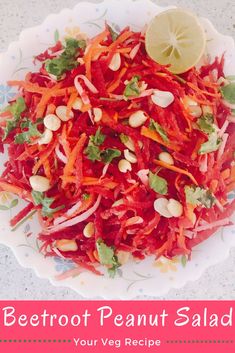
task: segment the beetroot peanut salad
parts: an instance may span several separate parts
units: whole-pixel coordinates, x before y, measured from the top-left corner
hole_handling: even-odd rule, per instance
[[[11,192],[27,201],[27,205],[11,221],[11,227],[15,227],[31,214],[37,213],[41,228],[38,238],[41,243],[41,252],[46,256],[59,256],[73,261],[78,272],[86,268],[100,276],[100,264],[105,266],[110,276],[114,276],[117,268],[133,258],[141,260],[150,255],[171,258],[182,254],[190,261],[192,248],[209,237],[220,228],[230,224],[235,205],[235,201],[229,201],[228,194],[235,189],[235,172],[234,153],[235,149],[234,112],[235,94],[233,78],[223,75],[224,57],[217,58],[212,62],[205,62],[199,70],[194,67],[185,73],[176,75],[169,71],[169,67],[158,64],[147,55],[145,48],[145,35],[126,28],[117,34],[107,24],[105,30],[90,40],[66,38],[36,57],[35,61],[40,63],[40,71],[28,73],[23,81],[11,81],[7,84],[18,88],[18,94],[0,114],[1,152],[7,152],[8,159],[0,179],[0,190]]]

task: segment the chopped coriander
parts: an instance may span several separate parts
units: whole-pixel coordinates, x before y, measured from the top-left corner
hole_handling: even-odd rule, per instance
[[[125,90],[124,91],[124,96],[128,98],[131,97],[138,97],[140,94],[140,90],[138,84],[140,77],[136,75],[136,76],[133,77],[126,86]]]
[[[10,111],[14,117],[15,119],[20,118],[22,112],[24,112],[26,108],[26,105],[23,97],[19,97],[16,101],[16,102],[8,106],[3,110],[8,111]]]
[[[5,140],[11,131],[15,129],[17,126],[21,115],[26,109],[26,105],[24,99],[21,97],[19,97],[16,101],[16,102],[8,106],[3,110],[8,111],[13,115],[13,118],[9,120],[7,120],[6,125],[6,126],[4,129],[4,134],[2,139]]]
[[[101,152],[99,148],[100,147],[98,147],[94,145],[89,143],[87,147],[84,152],[87,156],[88,159],[94,162],[95,161],[100,161],[101,159]]]
[[[112,247],[107,246],[102,239],[98,239],[96,242],[96,247],[98,254],[99,259],[101,264],[107,266],[108,266],[108,270],[110,277],[114,277],[118,268],[120,265],[118,262],[117,256],[115,254],[114,248]]]
[[[58,57],[56,58],[47,60],[45,64],[45,68],[49,74],[55,75],[59,80],[63,74],[67,71],[69,71],[73,69],[78,66],[77,58],[80,49],[84,50],[86,46],[86,41],[84,40],[78,40],[71,38],[69,38],[65,40],[65,45],[63,53]]]
[[[88,145],[84,152],[91,161],[101,161],[101,152],[98,146],[99,146],[103,143],[105,139],[105,134],[104,136],[101,132],[100,126],[97,130],[95,135],[92,135],[90,136]]]
[[[95,135],[90,136],[89,142],[87,147],[84,152],[91,161],[101,161],[105,163],[110,163],[115,158],[120,156],[121,152],[117,149],[108,148],[108,149],[101,151],[99,147],[101,145],[102,145],[106,137],[101,131],[100,127],[99,127]]]
[[[204,154],[213,152],[218,150],[219,147],[222,141],[220,137],[219,139],[218,136],[216,132],[214,132],[210,134],[208,138],[208,141],[202,144],[198,152],[198,154]]]
[[[160,177],[156,174],[155,174],[150,171],[149,174],[149,184],[150,188],[154,190],[157,193],[164,195],[166,195],[168,191],[168,186],[167,182],[164,178]]]
[[[185,190],[186,200],[187,203],[195,206],[202,205],[203,205],[207,208],[211,208],[213,205],[215,201],[215,199],[211,193],[210,190],[206,190],[202,188],[198,187],[194,187],[186,186],[184,190]]]
[[[197,123],[201,131],[202,131],[207,134],[211,134],[211,133],[215,132],[214,117],[212,114],[207,114],[198,119]]]
[[[42,216],[45,217],[52,217],[53,214],[64,208],[64,206],[60,206],[56,208],[51,208],[51,206],[53,203],[55,199],[53,198],[49,198],[44,195],[44,193],[36,191],[32,191],[32,195],[35,205],[41,205],[42,207]]]
[[[101,152],[101,156],[102,160],[105,164],[110,163],[111,163],[114,158],[120,157],[121,153],[118,149],[111,149],[109,148]]]
[[[27,128],[28,130],[18,134],[15,137],[15,143],[18,144],[29,143],[31,142],[31,138],[36,137],[40,137],[41,135],[41,134],[38,130],[38,126],[42,121],[40,118],[36,123],[32,123],[32,121],[28,120],[24,121],[21,125],[21,129],[23,129]]]
[[[224,99],[231,104],[235,104],[235,82],[233,82],[229,84],[221,87],[220,88],[221,93]]]
[[[97,146],[98,146],[102,145],[106,137],[104,134],[102,134],[100,126],[97,130],[95,135],[90,136],[90,142]]]
[[[152,119],[151,118],[149,128],[152,130],[157,132],[165,142],[169,142],[169,140],[165,131],[161,126],[161,125],[157,123],[157,122]]]

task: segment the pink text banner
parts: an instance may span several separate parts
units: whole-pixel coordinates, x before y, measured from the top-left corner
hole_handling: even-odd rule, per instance
[[[175,352],[186,353],[210,352],[217,353],[221,352],[231,353],[235,352],[235,306],[233,301],[120,301],[0,301],[0,352],[8,353],[49,353],[53,352],[60,353],[64,352],[69,353],[133,353],[164,353]]]

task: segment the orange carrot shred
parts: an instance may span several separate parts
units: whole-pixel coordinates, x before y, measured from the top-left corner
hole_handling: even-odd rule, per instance
[[[77,156],[81,154],[82,150],[87,139],[87,137],[85,133],[83,133],[80,137],[77,143],[71,152],[69,158],[68,156],[68,161],[64,168],[63,175],[65,178],[63,181],[63,188],[66,184],[66,177],[73,174],[75,162],[77,158]]]
[[[72,93],[67,104],[66,116],[67,115],[69,117],[72,110],[72,107],[77,98],[77,96],[78,96],[76,92],[74,93]]]
[[[33,174],[36,174],[38,170],[44,163],[49,157],[54,150],[58,142],[57,143],[57,139],[55,139],[53,143],[44,151],[39,155],[39,159],[35,165],[34,164],[33,170]]]
[[[157,133],[157,132],[154,131],[144,126],[141,129],[141,135],[146,137],[152,140],[157,142],[162,145],[167,147],[175,151],[179,151],[181,149],[178,147],[171,143],[167,143],[163,141]]]
[[[198,185],[198,183],[191,173],[185,170],[180,168],[173,165],[170,165],[162,161],[158,160],[154,160],[154,162],[155,164],[167,169],[171,170],[178,173],[183,174],[189,177],[195,185]]]

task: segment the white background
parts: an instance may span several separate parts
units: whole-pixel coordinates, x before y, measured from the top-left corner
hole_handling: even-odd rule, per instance
[[[0,245],[0,299],[39,299],[43,300],[50,299],[84,299],[72,291],[64,288],[54,288],[48,281],[37,278],[32,270],[22,269],[15,259],[11,251],[5,247]],[[16,40],[22,29],[40,24],[47,15],[51,13],[60,11],[64,7],[72,7],[80,1],[76,0],[0,0],[0,51],[4,51],[12,40]],[[159,299],[235,299],[235,248],[231,253],[230,257],[223,263],[210,268],[204,274],[201,279],[193,283],[189,283],[183,288],[179,290],[172,290],[165,296]],[[190,9],[202,16],[209,18],[220,32],[231,35],[235,38],[235,0],[154,0],[158,5],[176,5]],[[120,6],[124,6],[125,0],[120,0]],[[91,0],[91,2],[97,3],[97,0]]]

